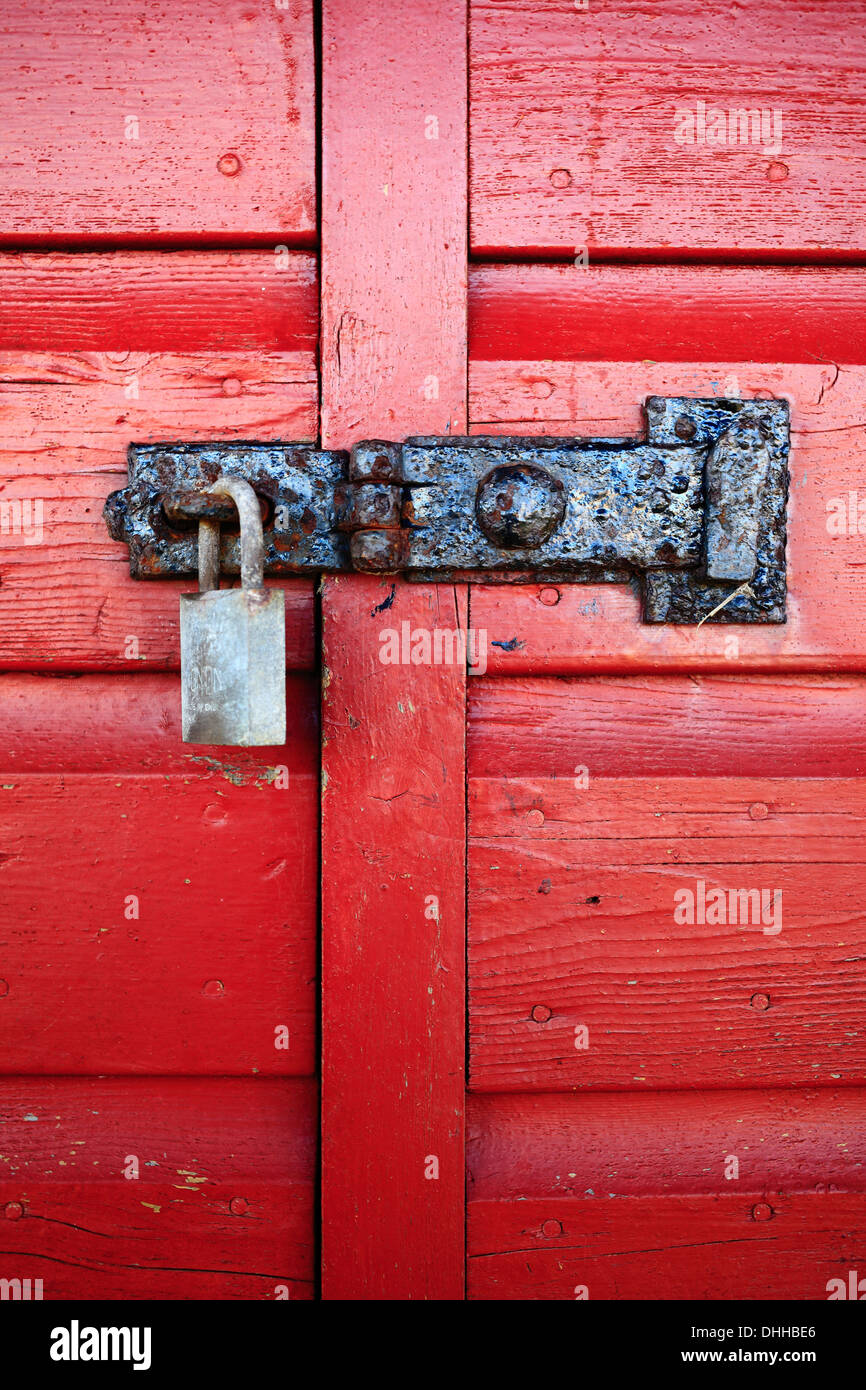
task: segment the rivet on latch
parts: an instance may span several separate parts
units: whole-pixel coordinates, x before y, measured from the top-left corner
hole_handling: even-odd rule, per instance
[[[255,746],[281,744],[285,742],[285,623],[283,591],[265,589],[263,530],[259,502],[251,485],[241,478],[221,476],[209,491],[233,499],[240,517],[241,589],[219,590],[219,522],[207,519],[199,522],[199,593],[180,595],[182,734],[183,742],[228,746]]]
[[[491,542],[503,549],[536,548],[545,542],[561,524],[566,510],[565,490],[561,481],[546,470],[531,463],[502,465],[493,469],[480,483],[477,491],[475,508],[479,526]]]

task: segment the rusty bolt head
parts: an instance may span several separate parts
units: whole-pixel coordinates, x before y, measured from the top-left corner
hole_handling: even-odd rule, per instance
[[[532,1020],[541,1023],[546,1022],[552,1017],[552,1011],[546,1005],[535,1005],[531,1011]]]
[[[356,444],[351,448],[348,477],[353,481],[400,481],[402,468],[402,445],[380,440],[366,440]]]
[[[402,555],[402,532],[394,530],[358,531],[350,537],[350,554],[354,568],[360,572],[387,573],[399,569]]]
[[[680,415],[677,419],[674,426],[674,431],[678,438],[685,440],[689,440],[695,437],[696,431],[696,426],[693,420],[687,415]]]
[[[476,499],[476,515],[480,528],[492,543],[501,549],[536,548],[545,542],[561,524],[566,510],[565,492],[561,481],[546,470],[532,464],[510,464],[497,466],[479,484]]]

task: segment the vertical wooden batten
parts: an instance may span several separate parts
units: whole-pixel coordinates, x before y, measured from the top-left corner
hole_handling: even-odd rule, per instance
[[[322,1290],[324,1299],[460,1299],[464,1286],[465,798],[464,794],[465,666],[382,664],[382,633],[386,628],[455,627],[465,619],[465,593],[449,585],[412,585],[386,577],[328,578],[323,583],[322,964]],[[348,448],[358,439],[466,431],[467,126],[465,5],[424,0],[408,9],[393,1],[366,9],[344,0],[326,0],[323,7],[322,370],[323,447]]]

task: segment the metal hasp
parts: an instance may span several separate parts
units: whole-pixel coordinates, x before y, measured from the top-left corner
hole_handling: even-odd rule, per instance
[[[218,514],[200,494],[223,471],[249,479],[265,508],[265,569],[270,575],[349,570],[402,574],[415,579],[483,578],[484,582],[642,582],[645,620],[652,623],[781,623],[785,621],[785,535],[788,482],[789,414],[786,401],[650,397],[646,403],[646,439],[467,436],[360,442],[348,454],[301,445],[241,443],[130,445],[128,488],[109,497],[105,513],[111,535],[129,545],[131,572],[136,577],[193,572],[196,566],[195,522]],[[223,535],[220,565],[229,574],[238,570],[237,536]]]

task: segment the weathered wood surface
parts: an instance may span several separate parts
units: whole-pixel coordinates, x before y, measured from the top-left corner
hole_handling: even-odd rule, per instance
[[[346,0],[330,0],[324,5],[322,189],[322,433],[327,447],[346,447],[362,438],[400,439],[405,434],[465,433],[467,233],[466,226],[466,7],[426,0],[363,7]]]
[[[733,10],[725,0],[685,8],[678,0],[628,0],[615,6],[557,0],[471,0],[471,245],[477,254],[568,255],[585,246],[594,255],[818,261],[863,256],[866,160],[859,109],[866,47],[863,0],[846,0],[829,8],[819,0],[744,0]],[[692,142],[676,139],[690,128],[678,112],[692,111]],[[760,113],[743,129],[737,111]],[[704,102],[705,125],[700,125],[698,102]],[[723,126],[710,112],[724,112]]]
[[[861,270],[825,267],[777,267],[658,265],[591,265],[583,267],[544,264],[472,265],[469,283],[470,358],[475,361],[579,361],[712,362],[863,363],[866,359],[866,284]],[[534,393],[544,403],[543,374]]]
[[[42,1279],[44,1300],[83,1299],[261,1300],[312,1299],[314,1290],[314,1212],[317,1098],[313,1081],[148,1078],[139,1079],[0,1078],[0,1208],[3,1278]]]
[[[117,366],[126,352],[238,352],[247,349],[315,354],[317,350],[318,314],[317,258],[314,254],[281,247],[266,250],[224,251],[126,251],[66,254],[62,252],[0,253],[0,347],[4,350],[111,353]]]
[[[465,1027],[465,875],[464,719],[465,667],[383,665],[380,660],[382,628],[454,628],[465,623],[465,607],[452,587],[401,585],[362,576],[326,581],[323,593],[322,1030],[323,1295],[329,1299],[448,1299],[462,1297],[464,1202],[463,1129]]]
[[[10,0],[0,18],[0,84],[3,90],[3,162],[0,174],[0,221],[3,241],[12,245],[206,241],[240,243],[254,239],[310,245],[315,235],[315,78],[313,21],[311,0],[251,7],[240,0],[222,0],[218,6],[177,8],[160,0],[118,0],[108,8],[99,0]]]
[[[127,548],[110,539],[101,513],[107,494],[127,481],[126,448],[131,441],[254,438],[313,440],[316,433],[317,385],[313,352],[246,351],[233,353],[105,352],[0,352],[0,421],[3,425],[0,497],[0,667],[5,669],[106,670],[178,669],[178,593],[195,587],[195,579],[131,582]],[[313,665],[313,584],[309,579],[277,581],[286,591],[288,666],[304,668]]]
[[[172,1073],[305,1075],[315,1071],[317,995],[317,701],[308,680],[288,680],[288,743],[280,748],[245,750],[194,748],[180,743],[179,683],[175,676],[49,678],[8,676],[0,680],[4,718],[0,749],[0,877],[4,902],[0,965],[0,1072],[25,1074]]]
[[[465,625],[465,595],[451,586],[416,586],[359,576],[327,580],[323,586],[322,1005],[322,1290],[324,1299],[461,1299],[464,1287],[465,907],[465,666],[383,665],[380,633],[407,620],[415,627]],[[324,446],[344,448],[363,438],[466,431],[466,8],[450,0],[360,7],[351,0],[327,0],[323,7],[322,436]]]
[[[702,1094],[472,1097],[468,1112],[468,1297],[487,1300],[827,1299],[829,1282],[864,1268],[864,1093],[860,1090],[808,1090],[795,1093],[765,1090]]]
[[[860,779],[599,778],[591,773],[570,778],[485,779],[473,782],[470,851],[470,1081],[476,1090],[603,1089],[758,1086],[770,1075],[774,1085],[866,1084],[866,1043],[861,1025],[866,998],[866,931],[861,910],[866,834],[866,797]]]
[[[573,787],[577,766],[585,766],[591,778],[745,777],[855,778],[866,772],[866,682],[859,676],[723,676],[691,674],[687,677],[657,676],[472,680],[469,687],[469,778],[502,778],[506,788],[514,778],[560,778]]]

